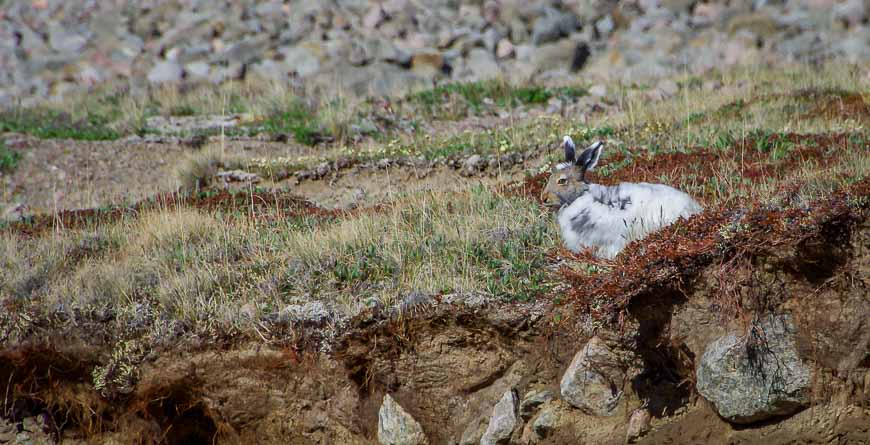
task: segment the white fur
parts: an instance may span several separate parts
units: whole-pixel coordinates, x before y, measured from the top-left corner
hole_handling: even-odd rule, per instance
[[[701,206],[687,194],[674,188],[660,184],[638,183],[623,183],[611,187],[594,184],[589,184],[589,190],[558,212],[557,218],[565,246],[575,252],[591,246],[597,256],[610,259],[614,257],[631,241],[643,238],[652,232],[672,223],[680,217],[688,217],[702,211]]]

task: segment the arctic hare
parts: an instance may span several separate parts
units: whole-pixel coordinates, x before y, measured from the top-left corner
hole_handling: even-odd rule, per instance
[[[702,207],[687,194],[672,187],[661,184],[637,183],[621,183],[615,187],[586,183],[585,173],[595,167],[600,157],[604,144],[600,141],[593,143],[578,156],[575,155],[575,144],[569,136],[565,136],[563,142],[566,161],[554,167],[551,177],[542,194],[543,202],[549,206],[560,207],[557,217],[563,240],[567,248],[575,252],[591,247],[596,256],[610,259],[614,257],[629,243],[673,222],[681,217],[688,217],[702,211]]]

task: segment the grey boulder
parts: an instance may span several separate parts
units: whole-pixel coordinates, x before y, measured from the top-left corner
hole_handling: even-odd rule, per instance
[[[560,391],[563,399],[571,405],[590,415],[605,416],[615,415],[618,404],[623,393],[621,389],[626,374],[619,366],[619,357],[613,352],[597,337],[593,337],[587,343],[575,356],[562,378],[560,386]]]
[[[381,445],[418,445],[427,444],[428,442],[419,423],[397,403],[389,394],[384,396],[383,402],[378,415],[379,420],[378,425],[378,440]]]
[[[494,445],[506,443],[508,442],[517,423],[517,418],[516,414],[517,406],[517,397],[513,390],[507,390],[500,400],[495,406],[487,428],[480,442],[481,445]]]
[[[569,35],[581,26],[579,18],[572,13],[564,12],[551,8],[547,8],[544,14],[534,22],[532,33],[532,42],[536,45],[555,41],[561,38]]]
[[[720,416],[733,423],[746,424],[793,413],[809,403],[811,371],[798,355],[794,338],[795,330],[789,316],[780,315],[768,317],[753,324],[748,334],[740,336],[733,334],[726,335],[712,342],[701,357],[696,373],[698,391],[704,398],[713,403]]]

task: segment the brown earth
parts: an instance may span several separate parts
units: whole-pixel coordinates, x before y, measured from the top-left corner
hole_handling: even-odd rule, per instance
[[[14,172],[0,176],[0,201],[25,205],[24,214],[50,213],[63,210],[100,207],[105,205],[139,201],[160,193],[173,191],[179,188],[175,173],[188,155],[198,150],[192,145],[178,142],[152,143],[117,141],[98,141],[50,140],[6,134],[4,138],[9,148],[24,154]],[[244,158],[312,155],[315,149],[301,145],[245,139],[225,139],[226,155]]]

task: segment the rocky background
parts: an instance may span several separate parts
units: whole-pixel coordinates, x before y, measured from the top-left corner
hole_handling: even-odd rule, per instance
[[[168,82],[225,82],[254,76],[314,87],[322,86],[351,95],[380,95],[396,93],[446,80],[476,80],[502,76],[516,82],[577,82],[577,76],[634,82],[681,73],[693,74],[742,63],[816,62],[837,57],[849,62],[870,61],[870,32],[867,0],[741,0],[704,2],[689,0],[497,0],[475,1],[437,0],[312,0],[272,1],[156,0],[136,2],[117,0],[0,0],[0,105],[28,104],[113,82],[136,89]]]

